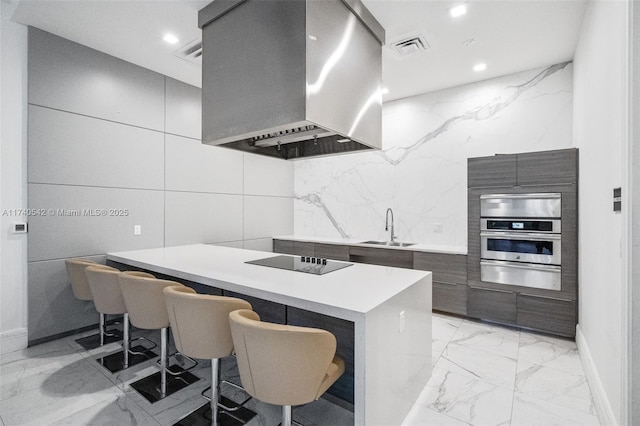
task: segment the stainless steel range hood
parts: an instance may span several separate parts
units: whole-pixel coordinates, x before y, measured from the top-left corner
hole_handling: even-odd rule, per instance
[[[359,0],[216,0],[199,12],[199,26],[203,31],[203,92],[203,143],[288,159],[326,155],[381,148],[381,48],[384,43],[384,30]]]

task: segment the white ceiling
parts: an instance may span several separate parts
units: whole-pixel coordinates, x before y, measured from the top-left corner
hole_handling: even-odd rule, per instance
[[[362,0],[386,30],[387,45],[383,49],[383,80],[390,93],[384,96],[385,101],[437,90],[573,59],[586,3],[586,0],[470,0],[464,1],[440,0]],[[201,66],[175,56],[174,52],[180,47],[201,37],[196,18],[198,11],[211,1],[181,0],[18,0],[12,20],[36,27],[196,86],[201,86]],[[390,45],[412,35],[423,35],[431,49],[401,58]],[[449,16],[449,8],[462,3],[467,5],[467,14],[457,18]],[[161,39],[167,31],[175,34],[181,41],[175,45],[169,45]],[[488,64],[484,72],[473,72],[472,66],[480,62]]]

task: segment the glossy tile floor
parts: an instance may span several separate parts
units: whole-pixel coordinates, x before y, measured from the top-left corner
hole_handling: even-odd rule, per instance
[[[490,425],[539,426],[600,425],[575,343],[571,341],[433,313],[433,376],[404,422],[404,426],[441,425]]]
[[[570,341],[438,314],[433,315],[433,375],[405,421],[403,426],[448,425],[599,425],[575,343]],[[154,404],[150,404],[129,387],[128,383],[156,371],[155,359],[136,366],[125,373],[111,374],[96,362],[95,358],[119,350],[117,342],[91,351],[84,351],[75,341],[77,335],[2,356],[0,362],[0,422],[2,426],[31,425],[170,425],[203,403],[200,392],[207,387],[210,370],[206,361],[202,361],[195,373],[201,380],[176,394]],[[322,399],[306,406],[294,408],[294,419],[306,425],[322,425],[333,426],[353,424],[353,414]],[[249,425],[278,425],[280,412],[278,407],[251,401],[251,408],[260,413]],[[224,362],[223,377],[237,377],[233,362]]]

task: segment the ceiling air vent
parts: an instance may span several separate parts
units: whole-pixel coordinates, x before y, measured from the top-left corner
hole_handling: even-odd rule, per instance
[[[422,35],[418,35],[407,38],[395,43],[392,45],[396,52],[401,56],[405,56],[413,54],[429,49],[429,45],[425,39]]]
[[[195,63],[201,65],[202,63],[202,40],[194,40],[177,50],[174,55],[189,62]]]

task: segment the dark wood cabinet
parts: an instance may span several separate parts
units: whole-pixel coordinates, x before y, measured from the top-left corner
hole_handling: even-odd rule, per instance
[[[488,157],[468,158],[468,187],[512,186],[517,184],[517,160],[515,155],[497,155]]]
[[[406,250],[374,248],[354,246],[350,246],[349,251],[350,256],[349,260],[354,262],[404,268],[413,269],[413,252]]]
[[[474,318],[497,321],[511,324],[515,324],[517,319],[516,298],[516,292],[469,286],[467,296],[467,315]]]
[[[439,311],[461,315],[467,315],[467,284],[456,284],[433,281],[432,286],[432,309]]]
[[[548,297],[543,297],[521,293],[517,297],[517,325],[571,337],[575,336],[575,328],[577,320],[576,305],[576,301],[572,300],[560,299]]]
[[[314,256],[317,257],[345,261],[349,261],[349,246],[344,245],[316,243],[314,245]]]
[[[573,184],[577,183],[577,149],[565,149],[560,150],[536,152],[516,154],[517,160],[517,185],[542,185]]]
[[[465,255],[448,254],[444,253],[414,252],[414,269],[432,271],[432,305],[435,310],[463,315],[467,314],[467,263]]]
[[[275,253],[290,254],[294,255],[315,256],[314,251],[314,242],[307,242],[273,239],[273,252]]]

